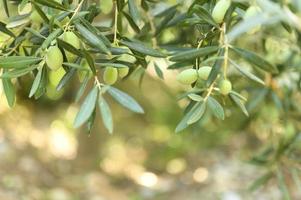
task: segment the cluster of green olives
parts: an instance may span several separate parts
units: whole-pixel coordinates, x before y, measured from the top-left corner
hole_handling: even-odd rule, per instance
[[[128,75],[129,71],[129,69],[128,67],[118,68],[110,67],[106,67],[104,71],[103,76],[104,83],[108,85],[112,85],[116,83],[118,79],[118,77],[123,78]]]
[[[211,71],[212,68],[208,66],[203,66],[197,70],[195,69],[187,69],[183,71],[177,75],[177,80],[182,84],[186,85],[190,85],[196,82],[197,86],[198,84],[198,82],[203,82],[207,80]],[[218,86],[219,88],[219,92],[224,95],[228,95],[231,91],[232,89],[232,85],[230,81],[225,79],[223,79],[219,82]]]

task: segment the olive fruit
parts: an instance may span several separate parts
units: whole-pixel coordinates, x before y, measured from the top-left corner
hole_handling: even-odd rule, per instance
[[[200,68],[199,68],[198,72],[198,76],[203,80],[207,80],[211,71],[212,68],[208,66],[204,66]]]
[[[47,50],[46,59],[46,63],[48,67],[52,70],[58,70],[61,66],[62,68],[63,59],[63,55],[59,48],[56,46],[52,46]]]
[[[118,68],[118,74],[120,78],[123,78],[127,76],[129,72],[129,68],[128,67],[124,67],[122,68]]]
[[[248,20],[253,17],[259,14],[261,11],[260,7],[256,6],[250,6],[246,11],[244,17],[243,16],[244,20]],[[257,26],[253,28],[249,31],[248,32],[249,34],[253,34],[260,30],[261,26],[259,25],[257,25]]]
[[[115,82],[116,84],[116,82],[118,78],[118,70],[116,68],[112,67],[106,67],[103,75],[103,79],[105,83],[109,85],[113,85]]]
[[[71,45],[77,49],[81,48],[80,47],[80,41],[78,37],[71,31],[68,31],[64,33],[63,36],[63,40]]]
[[[18,14],[21,15],[25,15],[30,13],[32,9],[32,7],[31,3],[26,3],[25,5],[21,7],[21,4],[18,5]]]
[[[35,23],[39,24],[43,22],[43,18],[39,15],[37,11],[33,11],[30,16],[30,18],[33,23]]]
[[[80,47],[80,41],[78,37],[71,31],[68,31],[64,33],[62,38],[64,39],[62,40],[68,43],[77,49],[81,48]],[[77,56],[67,51],[65,51],[66,55],[67,58],[69,62],[74,62],[77,57]]]
[[[220,93],[224,95],[228,95],[231,91],[232,89],[232,85],[230,81],[229,80],[225,80],[225,79],[221,81],[220,81],[219,85]]]
[[[177,80],[181,83],[187,85],[189,85],[193,83],[197,80],[198,76],[198,74],[196,70],[194,69],[188,69],[181,72],[181,73],[177,75]]]
[[[221,0],[217,2],[212,12],[212,16],[215,21],[215,22],[220,23],[222,23],[225,15],[227,11],[231,4],[231,0]]]

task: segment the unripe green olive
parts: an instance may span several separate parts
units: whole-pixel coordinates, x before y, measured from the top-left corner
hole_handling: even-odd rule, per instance
[[[224,95],[228,95],[231,91],[232,89],[232,85],[230,81],[228,80],[223,80],[221,81],[220,81],[219,85],[220,93]]]
[[[72,31],[68,31],[64,33],[63,36],[63,40],[71,45],[77,49],[81,48],[80,47],[80,41],[76,34],[75,35]]]
[[[211,71],[212,68],[208,66],[204,66],[200,68],[199,68],[198,72],[198,76],[203,80],[207,80]]]
[[[31,21],[34,23],[35,23],[39,24],[43,22],[43,20],[41,16],[39,15],[37,11],[33,11],[30,16]]]
[[[60,50],[57,46],[52,46],[47,50],[46,59],[46,63],[48,67],[52,70],[57,70],[61,67],[62,67],[63,60],[63,56],[61,51]]]
[[[120,78],[123,78],[127,76],[129,72],[129,68],[128,67],[124,67],[122,68],[118,68],[118,74]]]
[[[244,17],[243,16],[244,20],[247,20],[259,14],[260,14],[261,10],[260,7],[256,6],[250,6],[246,11]],[[259,31],[261,27],[260,25],[259,25],[255,27],[249,31],[248,32],[249,34],[253,34]]]
[[[21,4],[18,5],[18,14],[20,15],[24,15],[29,14],[32,10],[32,4],[30,3],[26,3],[21,9]]]
[[[72,32],[70,31],[68,31],[63,34],[63,40],[71,45],[77,49],[81,48],[80,47],[80,41],[78,37]],[[65,51],[66,56],[69,62],[74,62],[77,57],[77,56],[67,51]]]
[[[181,72],[181,73],[177,75],[177,80],[181,83],[187,85],[189,85],[193,83],[197,80],[198,76],[197,71],[194,69],[188,69]]]
[[[227,11],[231,4],[231,0],[221,0],[217,2],[212,12],[212,16],[215,21],[215,22],[220,23],[222,23],[225,15]]]
[[[106,67],[106,68],[103,75],[103,79],[105,83],[109,85],[113,85],[115,82],[116,84],[116,82],[118,78],[118,70],[116,68],[112,67]]]

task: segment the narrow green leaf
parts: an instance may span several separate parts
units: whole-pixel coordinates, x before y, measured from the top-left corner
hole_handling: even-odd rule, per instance
[[[222,120],[224,120],[225,116],[223,107],[221,106],[219,102],[212,97],[210,97],[212,96],[208,97],[207,102],[209,108],[216,117]]]
[[[201,119],[205,112],[206,108],[206,103],[204,102],[199,102],[199,106],[198,106],[192,110],[191,109],[192,113],[187,122],[188,125],[195,123],[199,120]]]
[[[0,77],[1,78],[15,78],[26,75],[26,74],[30,72],[36,68],[38,67],[35,65],[25,68],[17,68],[13,70],[4,72]]]
[[[37,91],[40,84],[42,78],[42,74],[44,67],[43,67],[39,69],[37,74],[32,85],[29,96],[31,98],[36,92]]]
[[[8,105],[11,107],[13,107],[15,102],[15,97],[16,97],[15,93],[16,93],[14,86],[11,80],[12,79],[3,78],[5,79],[2,79],[3,88],[7,101]]]
[[[119,90],[118,89],[111,86],[110,86],[108,90],[108,93],[120,104],[126,108],[134,112],[138,113],[143,114],[144,112],[143,108],[130,96],[127,94]]]
[[[95,108],[98,94],[99,91],[97,86],[94,86],[94,87],[87,96],[84,101],[80,108],[79,112],[78,112],[73,125],[76,128],[80,127],[83,124],[87,121],[92,114]]]
[[[169,60],[175,62],[183,61],[188,60],[196,59],[196,58],[208,55],[213,53],[217,51],[220,48],[217,46],[208,46],[210,47],[205,47],[197,49],[187,50],[182,51],[172,56]]]
[[[102,120],[104,124],[104,125],[111,135],[113,132],[113,120],[111,111],[109,106],[105,99],[101,96],[99,96],[99,98],[98,103],[102,118]]]
[[[158,77],[162,79],[164,79],[164,75],[162,71],[158,65],[156,64],[158,63],[154,63],[154,65],[155,71]]]
[[[80,24],[76,24],[76,27],[78,31],[79,31],[83,38],[84,37],[89,43],[89,44],[97,48],[103,53],[108,54],[109,52],[109,50],[104,43],[98,36],[94,34],[85,27],[84,26]]]
[[[119,42],[132,50],[136,51],[142,54],[151,56],[156,57],[162,57],[162,58],[166,57],[166,55],[159,51],[151,48],[147,46],[140,42],[136,41],[125,41],[123,40]]]
[[[138,9],[136,5],[135,0],[128,0],[128,2],[129,12],[135,23],[137,25],[140,19],[140,15]]]
[[[35,64],[43,59],[41,59],[41,58],[29,56],[11,56],[7,57],[0,57],[0,68],[24,68],[30,65]]]
[[[270,172],[267,173],[255,180],[249,188],[250,191],[254,191],[258,189],[268,182],[272,177],[273,174]]]
[[[86,88],[89,81],[89,72],[86,72],[86,74],[82,83],[81,84],[81,85],[76,95],[75,102],[78,102],[82,96]]]
[[[252,80],[263,85],[265,85],[265,82],[253,74],[239,66],[237,63],[230,59],[229,60],[232,64],[241,74],[245,76],[251,80]]]
[[[74,75],[76,71],[76,68],[71,68],[63,77],[60,81],[56,88],[57,91],[59,91],[63,88],[64,88],[66,84],[70,81],[71,81],[71,79]]]
[[[195,103],[191,109],[187,112],[177,126],[175,130],[176,133],[178,133],[182,131],[188,127],[189,126],[188,122],[192,116],[193,116],[196,109],[200,107],[203,103],[204,102],[199,102]]]
[[[233,101],[242,111],[246,116],[249,116],[249,114],[245,106],[237,96],[231,93],[229,95],[230,97]]]
[[[256,54],[255,53],[245,49],[235,47],[231,47],[232,50],[247,61],[264,70],[268,72],[277,73],[278,73],[278,69],[272,64],[270,63],[266,60],[260,56]]]
[[[212,84],[213,84],[216,79],[218,76],[220,72],[222,66],[224,62],[224,58],[216,60],[213,66],[208,78],[206,82],[206,84],[208,87]],[[219,50],[218,56],[220,57],[224,57],[224,55],[225,49],[223,48]]]

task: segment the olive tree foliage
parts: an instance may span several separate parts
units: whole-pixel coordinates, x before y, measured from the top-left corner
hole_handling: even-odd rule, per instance
[[[236,106],[248,117],[250,112],[253,120],[264,124],[264,117],[251,113],[256,107],[271,114],[268,119],[275,119],[275,127],[280,125],[281,131],[274,127],[267,127],[272,134],[281,132],[259,155],[254,157],[253,163],[267,166],[268,172],[258,180],[253,188],[269,180],[275,173],[286,196],[288,195],[282,170],[276,164],[284,157],[297,165],[295,158],[300,140],[297,134],[300,126],[297,121],[300,116],[300,108],[295,100],[300,100],[299,92],[301,79],[299,73],[301,61],[300,55],[301,33],[301,0],[260,0],[256,1],[232,0],[201,0],[179,1],[173,4],[168,1],[148,0],[103,0],[97,1],[85,0],[1,0],[6,16],[0,23],[1,38],[0,45],[0,63],[2,84],[9,105],[13,106],[15,102],[16,81],[21,77],[31,75],[32,79],[32,86],[28,95],[38,100],[46,91],[49,73],[63,70],[64,74],[55,89],[60,90],[70,83],[70,79],[77,79],[80,84],[76,97],[76,101],[83,99],[74,123],[75,128],[87,123],[89,131],[94,124],[96,112],[100,112],[104,125],[111,134],[113,130],[112,114],[105,95],[109,95],[124,107],[136,113],[143,114],[144,110],[132,97],[114,86],[116,82],[134,75],[139,77],[141,83],[148,67],[154,67],[158,77],[164,79],[163,70],[156,58],[164,59],[169,63],[168,70],[178,70],[177,80],[188,88],[179,98],[189,100],[183,117],[176,128],[176,132],[180,132],[192,124],[200,123],[207,114],[222,121],[227,116],[225,110],[234,110]],[[95,19],[100,15],[107,15],[110,19],[108,24],[95,23]],[[292,171],[293,180],[297,181],[297,171]],[[12,11],[11,6],[16,6],[19,12]]]

